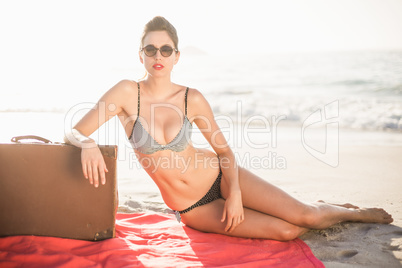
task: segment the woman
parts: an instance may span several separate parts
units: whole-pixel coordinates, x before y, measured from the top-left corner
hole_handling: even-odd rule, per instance
[[[98,105],[81,119],[67,137],[66,141],[82,148],[82,164],[84,176],[96,187],[105,183],[106,167],[98,147],[88,136],[109,119],[117,115],[121,122],[141,164],[159,188],[164,201],[186,225],[201,231],[217,233],[240,237],[273,239],[285,241],[294,239],[310,229],[323,229],[340,222],[346,221],[384,223],[392,223],[392,217],[382,209],[373,208],[363,209],[348,204],[342,205],[334,205],[318,202],[311,204],[302,203],[249,171],[236,165],[235,158],[216,122],[211,108],[207,101],[199,91],[172,83],[171,78],[172,69],[179,59],[178,40],[175,28],[163,17],[156,17],[146,24],[142,38],[139,57],[147,72],[146,78],[139,82],[125,80],[120,82],[108,91],[99,101],[107,107],[114,107],[101,114]],[[197,125],[214,151],[194,148],[191,143],[190,138],[193,122]],[[176,159],[167,167],[161,168],[156,165],[163,159]]]

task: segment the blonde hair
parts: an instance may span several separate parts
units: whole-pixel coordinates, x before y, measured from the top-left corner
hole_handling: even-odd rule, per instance
[[[154,31],[166,31],[173,42],[176,49],[179,50],[178,45],[178,37],[177,32],[174,26],[167,20],[164,17],[160,16],[156,16],[145,25],[142,36],[141,40],[140,49],[143,47],[145,38],[148,33]]]

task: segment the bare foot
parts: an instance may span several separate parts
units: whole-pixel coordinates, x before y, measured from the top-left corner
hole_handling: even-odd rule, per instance
[[[342,204],[338,204],[326,203],[326,202],[322,200],[319,200],[316,202],[328,204],[340,207],[348,208],[348,209],[350,208],[355,209],[359,209],[359,207],[351,204],[349,203]]]
[[[355,221],[359,222],[372,223],[379,223],[388,224],[393,222],[393,220],[392,216],[383,209],[379,208],[364,208],[362,209],[357,209],[356,211],[356,215],[357,217]]]

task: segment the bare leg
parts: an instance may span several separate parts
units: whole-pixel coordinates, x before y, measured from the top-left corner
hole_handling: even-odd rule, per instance
[[[294,225],[275,217],[256,211],[245,208],[245,220],[231,232],[225,232],[226,223],[220,221],[224,207],[224,199],[219,199],[207,204],[196,208],[186,213],[181,215],[183,222],[188,226],[200,231],[223,234],[231,236],[250,238],[256,238],[271,239],[283,241],[292,240],[305,233],[309,230],[308,229]]]
[[[349,208],[323,203],[315,203],[311,205],[315,207],[313,214],[311,215],[312,219],[310,223],[311,228],[316,229],[324,229],[329,227],[337,223],[349,221],[353,222],[372,223],[376,223],[387,224],[393,222],[392,216],[380,208],[363,208],[359,209]]]
[[[392,217],[382,209],[370,208],[372,209],[360,209],[350,204],[338,205],[327,204],[322,201],[311,204],[305,204],[292,197],[280,189],[276,187],[243,168],[239,168],[239,177],[245,214],[245,220],[230,233],[224,231],[226,223],[222,223],[221,220],[225,200],[219,199],[206,205],[196,208],[189,212],[182,215],[182,219],[185,224],[200,231],[217,233],[240,237],[273,239],[282,241],[291,240],[305,233],[310,229],[325,229],[337,223],[345,221],[351,221],[381,223],[388,223],[392,222]],[[224,198],[228,197],[228,187],[223,179],[221,185],[221,191]]]
[[[243,201],[243,205],[248,208],[279,218],[298,226],[314,229],[324,229],[337,223],[347,221],[378,223],[391,223],[393,220],[391,216],[382,209],[372,208],[347,208],[348,205],[333,205],[320,202],[309,204],[303,203],[292,197],[280,189],[276,187],[247,170],[243,168],[239,168],[239,178]],[[228,197],[228,186],[223,178],[221,186],[222,196]],[[352,204],[350,207],[354,207]]]

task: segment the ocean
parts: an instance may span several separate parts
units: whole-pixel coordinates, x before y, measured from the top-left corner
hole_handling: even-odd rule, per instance
[[[286,117],[285,122],[301,124],[316,110],[334,102],[338,103],[339,118],[339,127],[346,128],[383,131],[402,131],[402,51],[361,51],[359,52],[333,52],[280,54],[231,57],[216,57],[212,59],[205,57],[194,58],[185,62],[183,77],[187,75],[191,77],[192,84],[204,91],[209,99],[216,114],[228,114],[235,118],[239,112],[237,102],[241,101],[242,117],[247,118],[253,115],[262,115],[266,117],[278,116]],[[197,66],[192,68],[188,66]]]
[[[175,67],[172,77],[172,81],[201,90],[209,101],[216,115],[227,116],[233,120],[245,122],[256,114],[268,119],[280,118],[283,123],[299,125],[303,124],[309,116],[319,109],[329,105],[337,110],[337,120],[341,128],[382,131],[402,131],[402,51],[361,51],[284,53],[253,55],[234,55],[218,56],[203,54],[192,54],[184,49],[179,62]],[[94,103],[109,88],[122,79],[140,79],[145,72],[134,56],[126,59],[118,59],[109,66],[100,64],[94,65],[84,61],[82,65],[55,68],[49,67],[33,70],[23,69],[7,71],[0,83],[2,89],[0,95],[0,113],[15,112],[42,112],[64,114],[79,103]]]

